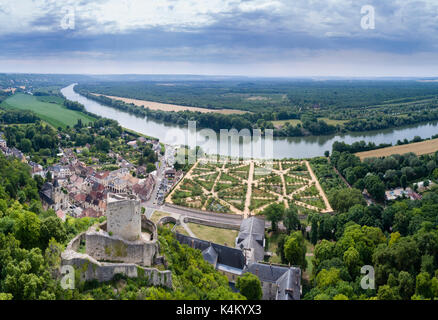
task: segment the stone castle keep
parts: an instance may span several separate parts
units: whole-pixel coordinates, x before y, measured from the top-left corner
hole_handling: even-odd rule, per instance
[[[162,285],[171,288],[171,271],[162,271],[149,267],[162,263],[164,257],[159,257],[158,235],[156,225],[141,214],[140,202],[135,196],[123,194],[108,194],[107,221],[99,225],[95,225],[85,232],[75,237],[68,245],[66,249],[62,254],[62,265],[73,265],[76,270],[81,270],[81,280],[87,280],[110,281],[117,272],[131,277],[146,276],[150,279],[152,285]]]
[[[115,194],[109,194],[107,201],[107,231],[128,241],[135,241],[141,238],[141,213],[140,202],[136,200],[135,196],[126,196]]]

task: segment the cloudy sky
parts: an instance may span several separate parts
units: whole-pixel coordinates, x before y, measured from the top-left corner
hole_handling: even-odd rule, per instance
[[[202,74],[297,77],[305,76],[438,76],[438,1],[432,0],[180,0],[0,0],[0,72],[89,73]],[[360,11],[365,6],[373,6],[375,14],[374,30],[369,28],[371,10]]]

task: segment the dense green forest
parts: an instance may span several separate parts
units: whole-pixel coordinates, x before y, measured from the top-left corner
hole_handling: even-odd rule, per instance
[[[377,205],[365,206],[361,204],[354,205],[346,212],[335,215],[309,216],[309,221],[312,226],[309,238],[316,246],[314,252],[313,271],[304,299],[330,300],[365,299],[391,300],[430,299],[438,299],[438,207],[438,189],[425,193],[422,200],[413,201],[409,200],[400,201],[384,208]],[[375,271],[375,290],[363,290],[360,285],[363,275],[360,271],[363,265],[372,265]]]

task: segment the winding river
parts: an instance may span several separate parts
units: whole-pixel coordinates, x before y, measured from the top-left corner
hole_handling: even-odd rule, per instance
[[[161,142],[169,144],[184,144],[192,147],[196,144],[202,148],[206,153],[231,155],[250,156],[251,149],[253,158],[272,158],[271,153],[275,159],[286,158],[309,158],[323,155],[326,150],[331,150],[334,141],[343,141],[349,144],[358,141],[374,142],[375,144],[388,143],[396,144],[397,140],[412,139],[415,135],[426,139],[438,133],[438,122],[434,122],[394,129],[381,130],[372,132],[340,134],[325,136],[316,136],[266,139],[253,136],[252,142],[232,140],[227,144],[228,148],[220,148],[219,138],[209,136],[203,131],[190,130],[182,126],[165,124],[156,120],[140,118],[125,112],[108,107],[87,98],[73,91],[75,83],[62,89],[62,94],[69,100],[78,102],[84,105],[87,111],[106,118],[117,120],[121,126],[149,136],[158,138]]]

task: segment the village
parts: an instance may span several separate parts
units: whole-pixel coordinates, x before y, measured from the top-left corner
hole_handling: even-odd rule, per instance
[[[58,157],[60,158],[59,162],[45,168],[40,164],[30,161],[28,157],[15,147],[9,148],[0,134],[0,149],[6,157],[14,157],[30,166],[32,177],[39,176],[46,180],[40,191],[40,196],[45,210],[53,209],[61,220],[65,220],[66,215],[76,218],[90,217],[97,218],[105,215],[107,207],[107,193],[118,193],[131,194],[137,196],[143,204],[150,200],[156,188],[156,202],[162,201],[164,196],[183,175],[182,171],[177,171],[173,168],[174,160],[174,148],[169,146],[164,155],[160,155],[161,145],[157,140],[151,140],[141,137],[126,143],[133,148],[137,148],[137,143],[152,144],[153,148],[160,160],[155,164],[156,169],[148,174],[145,166],[137,166],[131,163],[115,152],[110,152],[108,156],[116,159],[117,170],[102,170],[100,165],[88,165],[78,159],[78,154],[82,150],[71,148],[59,149]]]

